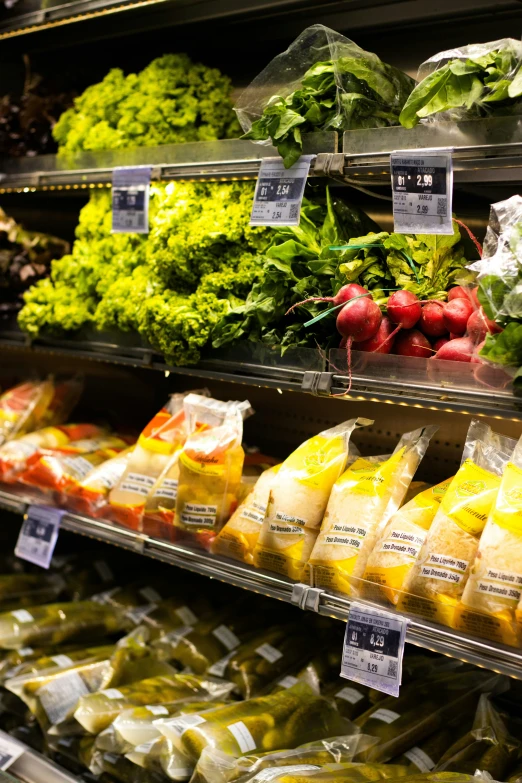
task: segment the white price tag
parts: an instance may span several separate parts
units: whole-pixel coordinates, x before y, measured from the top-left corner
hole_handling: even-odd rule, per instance
[[[350,609],[344,640],[341,670],[341,676],[395,696],[399,695],[402,671],[402,661],[408,620],[373,608],[369,609],[354,603]]]
[[[447,150],[394,151],[390,156],[390,163],[393,197],[394,231],[398,233],[415,233],[453,235],[452,211],[453,175],[452,152]]]
[[[266,158],[262,160],[258,177],[250,221],[250,226],[274,226],[281,225],[294,226],[299,225],[301,204],[312,158],[312,155],[304,155],[290,169],[285,169],[281,158]]]
[[[16,556],[42,567],[48,569],[50,565],[53,553],[58,537],[60,522],[65,511],[46,506],[30,505],[23,522],[15,549]]]
[[[24,747],[16,742],[12,741],[5,737],[0,737],[0,770],[5,771],[21,756],[24,751]]]
[[[139,167],[118,167],[113,169],[112,184],[112,233],[149,233],[149,203],[151,166],[141,166]]]

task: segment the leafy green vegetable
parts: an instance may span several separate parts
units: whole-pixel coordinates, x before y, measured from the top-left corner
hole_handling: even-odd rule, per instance
[[[400,123],[407,128],[412,128],[422,119],[444,112],[450,112],[450,118],[459,119],[465,118],[470,119],[496,114],[500,116],[518,111],[520,107],[522,92],[521,53],[520,42],[511,42],[507,39],[505,48],[498,48],[488,51],[488,45],[484,44],[485,52],[482,56],[469,51],[470,56],[466,57],[466,51],[472,47],[464,47],[462,58],[453,58],[427,76],[413,89],[400,114]]]
[[[52,130],[59,145],[59,154],[73,153],[84,150],[118,149],[195,141],[204,141],[236,136],[239,130],[232,108],[230,80],[217,70],[193,63],[186,54],[169,54],[154,60],[138,74],[132,73],[126,76],[121,69],[112,69],[101,82],[90,86],[75,100],[74,107],[64,112]]]
[[[299,88],[287,96],[275,95],[268,102],[261,117],[253,123],[250,129],[243,137],[257,141],[270,139],[282,157],[286,168],[292,166],[302,154],[302,134],[326,129],[339,130],[382,127],[399,124],[399,113],[414,84],[410,77],[383,62],[374,54],[364,51],[352,43],[338,44],[339,55],[335,59],[316,63],[304,74]]]
[[[480,356],[489,360],[495,363],[507,366],[522,366],[522,323],[513,321],[508,323],[502,332],[495,334],[488,334],[484,346],[480,352]]]

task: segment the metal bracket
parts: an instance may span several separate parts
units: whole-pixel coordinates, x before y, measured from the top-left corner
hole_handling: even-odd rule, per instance
[[[144,534],[137,534],[133,539],[132,544],[132,548],[140,554],[144,554],[146,545],[149,540],[148,536]]]
[[[308,610],[318,612],[320,603],[321,595],[325,592],[318,588],[313,588],[307,585],[300,583],[298,583],[293,586],[291,598],[291,602],[303,610]]]
[[[313,172],[315,176],[321,176],[344,177],[345,157],[344,153],[318,153],[315,160]]]
[[[311,393],[317,396],[330,396],[334,374],[329,372],[306,371],[303,377],[301,387],[301,391]]]

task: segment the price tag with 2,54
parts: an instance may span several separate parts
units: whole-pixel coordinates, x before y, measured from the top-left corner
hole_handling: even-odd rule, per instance
[[[149,206],[151,166],[141,166],[139,167],[118,167],[113,169],[112,186],[112,233],[149,233]]]
[[[354,603],[350,609],[344,640],[341,673],[341,677],[369,686],[394,696],[398,696],[401,682],[403,653],[408,620],[405,618],[372,608],[368,608]]]
[[[453,235],[452,212],[453,169],[451,150],[436,150],[394,151],[390,157],[390,162],[393,196],[394,232],[399,233],[415,233]]]
[[[44,568],[49,568],[58,536],[61,519],[65,511],[46,506],[30,505],[22,524],[15,550],[15,554],[22,559]]]
[[[250,222],[250,226],[294,226],[299,225],[302,199],[313,155],[303,155],[291,168],[285,169],[281,158],[266,158],[262,160],[256,187]]]

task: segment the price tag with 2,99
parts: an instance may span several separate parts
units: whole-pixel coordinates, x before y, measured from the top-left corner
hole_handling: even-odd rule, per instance
[[[453,171],[451,150],[423,150],[413,151],[393,152],[390,157],[393,198],[394,231],[398,233],[453,234],[452,213]]]
[[[341,673],[341,677],[355,681],[394,696],[399,696],[402,672],[402,662],[407,625],[408,621],[404,618],[372,608],[367,608],[354,603],[350,609],[344,640]]]
[[[292,167],[285,169],[281,158],[266,158],[262,160],[256,187],[250,222],[250,226],[275,226],[279,225],[294,226],[299,225],[301,205],[312,156],[304,155]]]
[[[44,568],[49,568],[58,536],[61,518],[65,512],[61,510],[46,506],[30,505],[23,522],[15,549],[15,554],[22,559]]]

